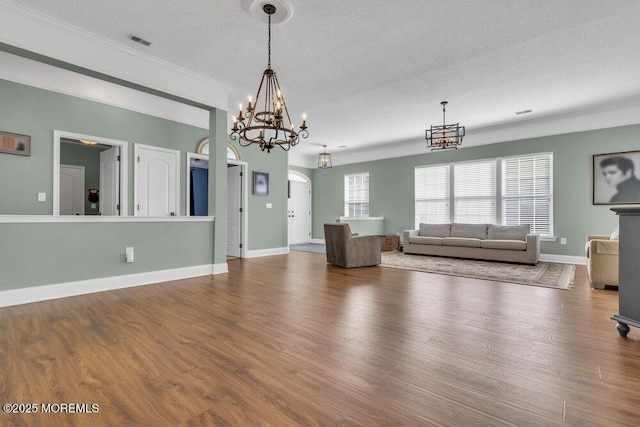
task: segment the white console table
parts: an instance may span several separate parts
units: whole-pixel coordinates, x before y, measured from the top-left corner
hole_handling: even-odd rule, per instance
[[[617,329],[620,335],[625,337],[630,330],[629,325],[640,328],[640,208],[614,208],[610,209],[619,216],[619,228],[620,232],[619,243],[619,285],[618,289],[619,301],[619,314],[613,315],[612,319],[618,322]]]

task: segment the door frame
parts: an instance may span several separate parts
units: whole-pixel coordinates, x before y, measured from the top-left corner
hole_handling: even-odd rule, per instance
[[[248,232],[247,234],[248,220],[248,163],[240,160],[227,159],[227,165],[230,164],[236,165],[240,167],[242,172],[241,189],[242,194],[241,199],[242,209],[240,221],[240,241],[242,245],[240,249],[240,258],[246,258],[248,249]],[[228,194],[227,199],[228,201]]]
[[[313,212],[312,208],[313,204],[312,195],[313,197],[312,190],[312,182],[310,177],[301,172],[289,169],[287,177],[289,182],[289,174],[295,175],[301,178],[308,183],[309,187],[309,213],[310,211],[309,218],[309,241],[314,240],[312,239],[313,223]],[[290,245],[290,237],[289,233],[288,220],[287,222],[287,244]],[[286,210],[289,211],[289,205]],[[286,201],[289,203],[290,198]]]
[[[128,142],[124,141],[95,136],[59,130],[54,130],[53,147],[53,186],[52,197],[53,207],[52,216],[60,216],[59,210],[60,204],[60,145],[62,139],[72,139],[79,140],[83,139],[95,141],[101,144],[120,147],[120,216],[128,216]]]
[[[209,157],[207,154],[203,154],[187,152],[186,155],[186,178],[185,207],[185,216],[191,216],[190,211],[190,194],[191,190],[190,179],[190,174],[191,160],[196,159],[209,161]]]
[[[176,155],[176,175],[175,177],[176,181],[175,185],[176,197],[174,208],[177,216],[180,216],[180,199],[181,195],[180,190],[180,169],[181,171],[180,162],[181,152],[178,150],[142,144],[136,143],[134,145],[134,216],[139,216],[136,208],[138,204],[138,183],[139,161],[138,162],[140,148],[153,151],[158,151],[170,154]]]

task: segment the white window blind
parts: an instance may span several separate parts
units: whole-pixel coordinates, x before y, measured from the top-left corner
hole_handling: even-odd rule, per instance
[[[429,223],[434,224],[450,222],[450,165],[436,165],[438,166],[420,167],[415,169],[415,223],[417,229],[420,223]]]
[[[503,224],[508,225],[530,224],[533,233],[549,236],[553,235],[553,173],[553,155],[551,153],[536,155],[502,159],[502,194]]]
[[[369,173],[360,173],[358,174],[345,175],[344,181],[345,211],[345,216],[357,218],[362,217],[369,217]]]
[[[497,191],[496,180],[496,159],[482,161],[458,163],[454,164],[454,213],[455,222],[462,223],[486,223],[495,224],[497,215],[496,206],[496,195]]]

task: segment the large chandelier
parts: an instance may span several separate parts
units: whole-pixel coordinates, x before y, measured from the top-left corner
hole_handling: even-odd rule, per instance
[[[465,126],[459,126],[459,123],[446,125],[446,109],[447,101],[442,101],[441,104],[443,108],[443,124],[435,126],[431,125],[431,129],[426,129],[426,136],[427,146],[433,150],[450,149],[457,149],[457,146],[462,145],[462,140],[465,135]]]
[[[230,138],[244,147],[254,144],[259,145],[260,149],[269,153],[275,146],[279,146],[286,151],[299,143],[300,137],[307,138],[308,134],[305,115],[303,115],[301,126],[297,132],[290,118],[283,94],[277,79],[275,71],[271,69],[271,17],[276,11],[276,7],[270,4],[264,4],[263,10],[268,16],[268,66],[264,73],[253,104],[250,96],[245,113],[240,103],[238,116],[233,118],[233,126],[231,130]]]

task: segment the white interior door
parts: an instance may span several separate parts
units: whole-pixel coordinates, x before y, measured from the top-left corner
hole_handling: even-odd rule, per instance
[[[119,195],[120,191],[120,184],[119,180],[120,176],[120,148],[116,146],[100,153],[100,176],[99,199],[100,214],[115,216],[120,215],[120,199]]]
[[[230,165],[227,169],[228,173],[228,200],[227,204],[228,214],[227,219],[228,223],[227,242],[228,247],[227,254],[229,256],[239,257],[241,254],[240,246],[241,242],[241,220],[242,198],[242,175],[241,177],[242,167]]]
[[[136,145],[137,158],[136,169],[136,215],[143,216],[174,216],[178,214],[178,202],[179,192],[177,187],[179,180],[179,174],[178,164],[180,151],[164,149],[157,147]]]
[[[290,180],[289,225],[289,236],[290,244],[302,244],[309,243],[311,239],[311,201],[310,186],[309,182],[305,182],[294,180]]]
[[[60,215],[85,215],[84,193],[85,189],[85,168],[82,166],[68,165],[60,165],[60,200],[59,211]]]

